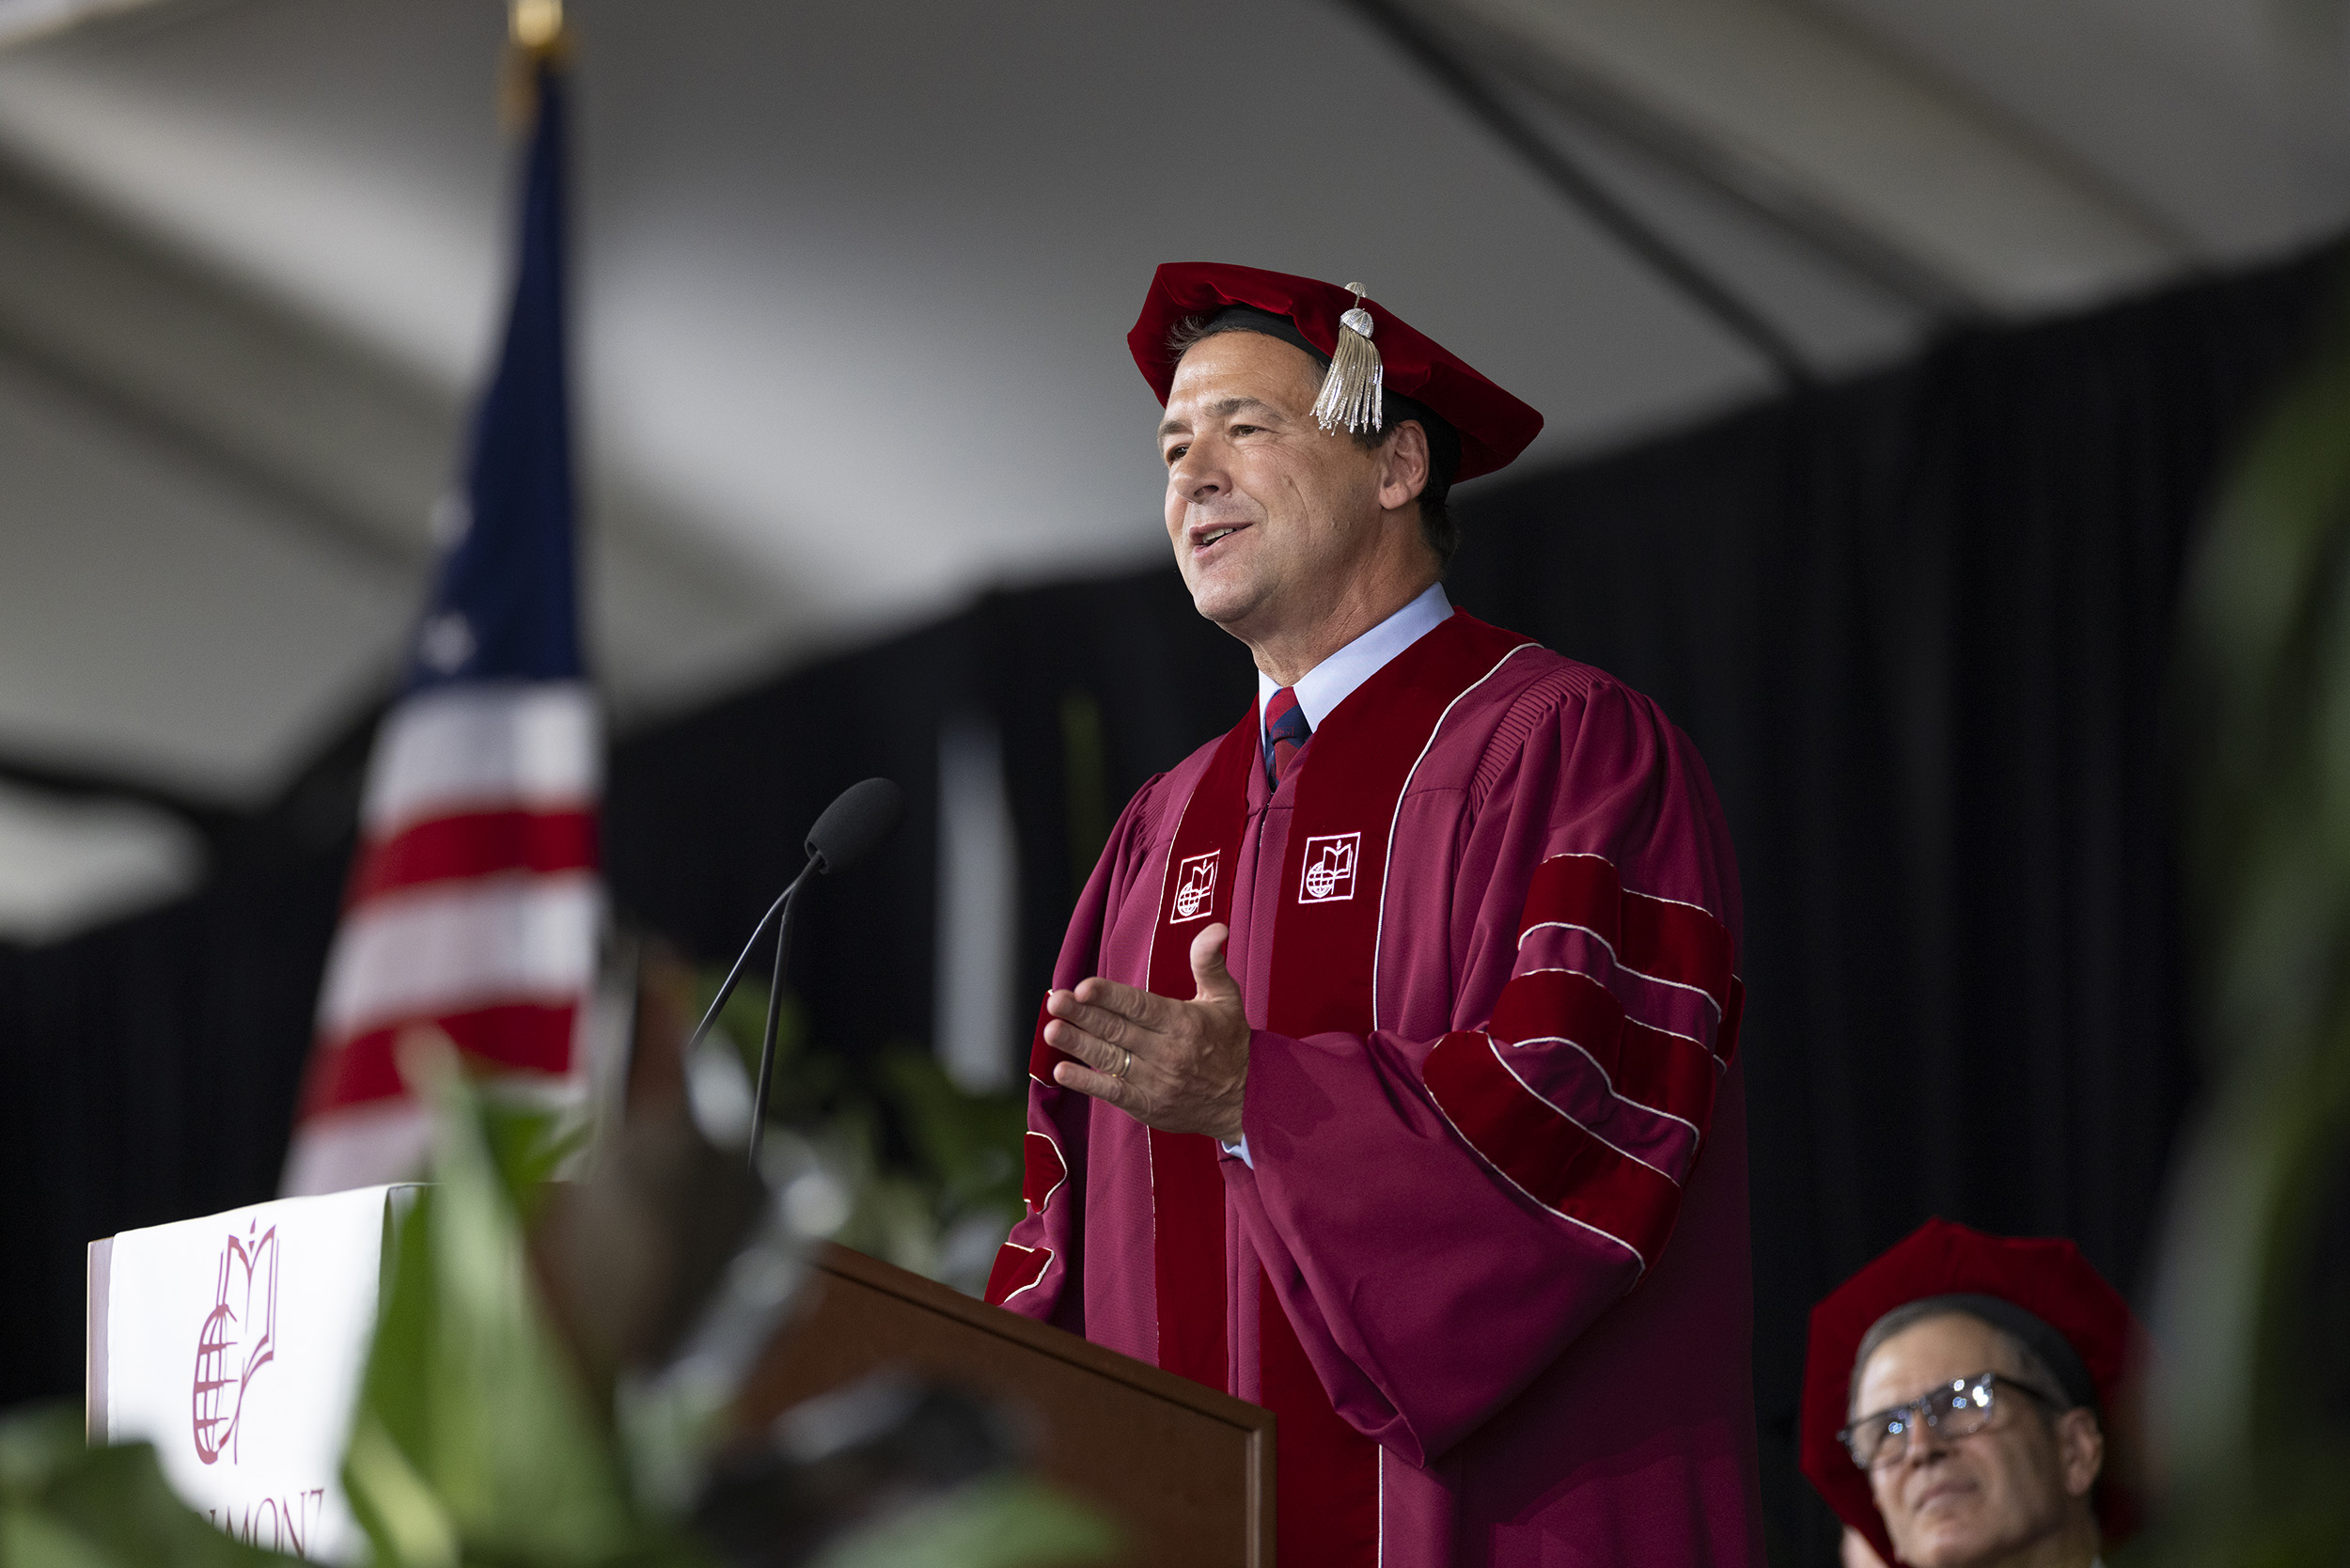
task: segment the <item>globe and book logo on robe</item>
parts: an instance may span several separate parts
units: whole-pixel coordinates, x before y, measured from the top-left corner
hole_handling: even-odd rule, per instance
[[[1203,917],[1212,910],[1221,851],[1214,851],[1207,854],[1187,858],[1181,862],[1169,923],[1179,923]]]
[[[1354,898],[1362,833],[1352,833],[1308,837],[1306,841],[1299,902],[1307,904],[1340,902]]]
[[[196,1455],[208,1466],[226,1456],[235,1465],[247,1399],[258,1372],[274,1360],[280,1246],[276,1226],[261,1231],[257,1218],[243,1238],[231,1231],[219,1257],[213,1305],[198,1333],[192,1394],[192,1427]]]

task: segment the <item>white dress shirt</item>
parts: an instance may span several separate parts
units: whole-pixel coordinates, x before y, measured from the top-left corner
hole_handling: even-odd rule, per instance
[[[1294,682],[1293,691],[1310,728],[1319,729],[1326,715],[1388,662],[1452,615],[1452,608],[1441,583],[1435,583],[1385,620],[1321,662]],[[1272,677],[1259,670],[1261,753],[1262,749],[1265,705],[1281,686]]]
[[[1435,583],[1390,617],[1326,658],[1294,682],[1293,692],[1310,728],[1318,730],[1326,715],[1387,663],[1454,613],[1441,583]],[[1263,750],[1265,707],[1280,684],[1260,669],[1259,676],[1260,752]],[[1236,1143],[1223,1143],[1224,1150],[1254,1168],[1244,1137]]]

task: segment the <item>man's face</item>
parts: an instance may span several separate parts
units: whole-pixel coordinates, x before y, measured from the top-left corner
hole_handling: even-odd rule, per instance
[[[1869,1472],[1874,1499],[1899,1556],[1916,1568],[1953,1568],[1997,1560],[2060,1529],[2093,1484],[2103,1450],[2087,1410],[2054,1416],[2006,1383],[2016,1372],[2001,1336],[1971,1315],[1952,1314],[1924,1320],[1885,1341],[1863,1367],[1852,1406],[1856,1415],[1871,1414],[1917,1398],[1931,1389],[1989,1370],[2003,1377],[1988,1422],[1977,1433],[1951,1440],[1918,1421],[1896,1457]]]
[[[1327,612],[1377,543],[1382,464],[1379,455],[1339,431],[1323,431],[1309,412],[1319,391],[1320,371],[1310,357],[1291,344],[1258,333],[1234,330],[1208,337],[1188,350],[1178,367],[1160,430],[1160,448],[1168,475],[1164,512],[1177,561],[1200,614],[1250,642]]]

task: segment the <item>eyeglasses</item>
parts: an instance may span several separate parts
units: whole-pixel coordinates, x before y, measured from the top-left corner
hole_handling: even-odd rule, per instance
[[[1946,1440],[1966,1436],[1982,1429],[1993,1414],[1999,1392],[2012,1389],[2052,1408],[2059,1403],[2043,1391],[1992,1372],[1984,1372],[1935,1388],[1915,1400],[1873,1413],[1852,1423],[1837,1435],[1856,1466],[1865,1471],[1894,1463],[1906,1453],[1915,1424],[1919,1421]]]

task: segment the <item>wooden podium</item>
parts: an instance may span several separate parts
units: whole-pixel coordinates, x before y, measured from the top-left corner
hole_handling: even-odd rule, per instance
[[[1271,1568],[1274,1561],[1275,1417],[1263,1409],[849,1249],[828,1246],[815,1257],[810,1303],[775,1343],[745,1387],[741,1409],[745,1421],[765,1421],[796,1403],[891,1365],[977,1389],[1032,1414],[1041,1429],[1040,1472],[1115,1516],[1127,1536],[1133,1568]]]

